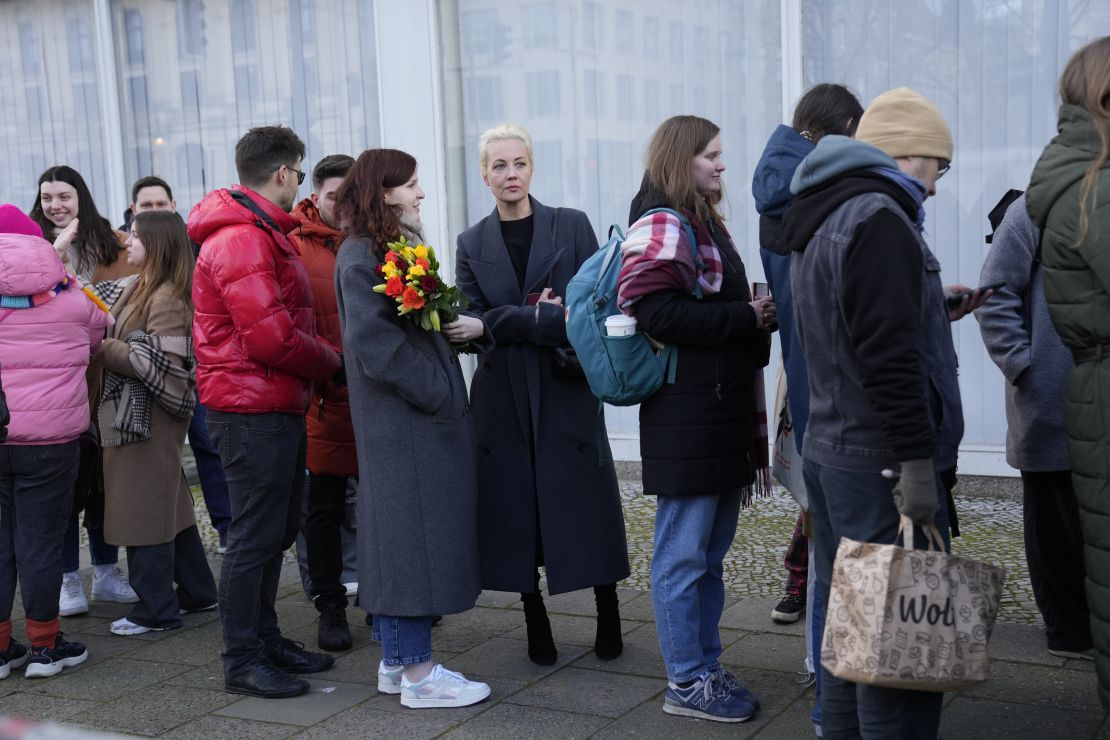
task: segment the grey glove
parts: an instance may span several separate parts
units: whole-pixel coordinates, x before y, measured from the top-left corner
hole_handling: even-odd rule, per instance
[[[924,527],[933,523],[938,505],[938,497],[932,458],[902,461],[900,477],[893,490],[894,501],[900,514],[909,517],[915,525]]]

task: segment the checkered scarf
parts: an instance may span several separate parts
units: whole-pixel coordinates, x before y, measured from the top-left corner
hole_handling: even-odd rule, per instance
[[[618,280],[618,306],[625,315],[634,315],[633,305],[642,297],[664,290],[677,290],[693,294],[696,284],[703,295],[719,293],[723,280],[723,265],[719,249],[708,234],[694,225],[695,238],[704,237],[704,243],[696,244],[700,264],[696,264],[691,253],[687,231],[682,222],[672,213],[657,212],[642,217],[630,226],[628,235],[621,245],[622,264]]]
[[[136,329],[123,340],[130,346],[130,365],[136,376],[132,378],[110,371],[106,373],[102,400],[99,411],[99,424],[102,447],[109,447],[132,443],[149,439],[150,431],[152,402],[156,403],[174,418],[188,418],[193,411],[194,401],[193,387],[195,383],[193,345],[191,337],[167,337],[151,335]]]
[[[107,280],[98,282],[91,286],[92,293],[110,310],[122,295],[125,289],[138,279],[138,275],[133,275],[115,280]]]

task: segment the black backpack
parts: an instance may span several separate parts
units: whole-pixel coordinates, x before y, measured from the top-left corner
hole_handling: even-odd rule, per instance
[[[1010,205],[1020,197],[1024,192],[1023,190],[1011,189],[1005,193],[988,214],[988,219],[992,229],[991,233],[986,235],[985,242],[991,245],[995,233],[1003,220]],[[1037,269],[1041,263],[1043,234],[1042,228],[1033,259],[1033,270]]]

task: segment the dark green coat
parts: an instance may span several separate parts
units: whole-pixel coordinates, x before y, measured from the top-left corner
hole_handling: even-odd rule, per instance
[[[1098,174],[1096,208],[1089,208],[1089,225],[1081,242],[1079,223],[1079,196],[1086,170],[1099,155],[1100,143],[1091,114],[1078,106],[1065,105],[1060,108],[1058,134],[1045,149],[1035,169],[1027,194],[1028,213],[1043,230],[1044,288],[1054,326],[1076,361],[1068,382],[1066,425],[1074,486],[1079,505],[1086,555],[1088,601],[1092,617],[1092,636],[1096,647],[1100,697],[1104,708],[1110,711],[1110,162],[1104,162]]]

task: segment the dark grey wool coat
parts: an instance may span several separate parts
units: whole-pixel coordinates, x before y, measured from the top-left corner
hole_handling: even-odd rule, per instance
[[[470,300],[470,310],[484,319],[497,345],[492,352],[480,358],[471,391],[478,442],[479,536],[483,588],[528,593],[535,585],[537,518],[550,594],[623,580],[629,573],[623,513],[602,413],[584,378],[567,380],[552,374],[553,349],[567,342],[563,308],[549,304],[527,305],[526,296],[550,286],[559,297],[579,267],[599,247],[587,215],[574,209],[559,209],[556,243],[552,241],[555,210],[532,199],[534,226],[524,288],[519,283],[503,239],[497,209],[457,238],[457,284]]]
[[[344,348],[344,358],[360,471],[357,502],[359,605],[369,613],[396,616],[419,616],[458,613],[472,608],[480,591],[477,526],[476,452],[466,388],[457,357],[442,333],[420,330],[410,318],[397,316],[394,300],[371,290],[384,280],[374,271],[380,260],[373,255],[369,239],[349,237],[341,245],[336,262],[336,290]]]

